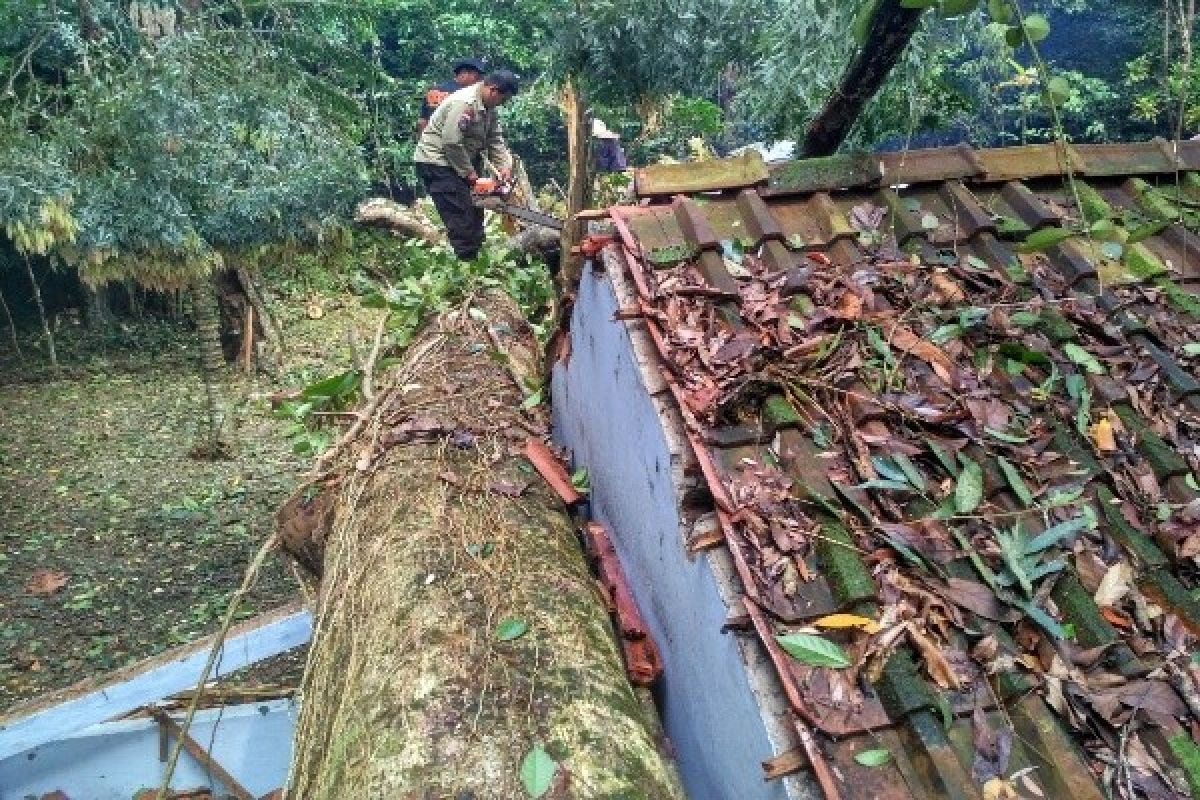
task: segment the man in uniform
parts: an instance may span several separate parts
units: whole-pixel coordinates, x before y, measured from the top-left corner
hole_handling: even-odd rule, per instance
[[[426,127],[430,118],[437,107],[444,99],[457,90],[471,86],[482,80],[485,71],[481,62],[477,59],[467,58],[455,62],[453,66],[453,80],[445,81],[427,90],[426,94],[422,101],[417,127],[418,136]]]
[[[511,71],[499,70],[488,75],[482,82],[454,92],[438,106],[421,136],[414,153],[417,174],[424,183],[446,228],[449,241],[459,259],[472,260],[477,256],[484,238],[484,212],[474,204],[472,189],[479,177],[477,162],[484,155],[504,182],[511,178],[512,157],[504,141],[497,111],[498,107],[518,93],[518,79]]]

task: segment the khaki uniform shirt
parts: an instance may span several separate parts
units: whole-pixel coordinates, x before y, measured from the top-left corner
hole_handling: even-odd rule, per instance
[[[482,82],[455,92],[440,103],[422,133],[414,153],[414,162],[451,167],[463,178],[474,170],[473,161],[483,152],[496,169],[509,169],[512,165],[512,157],[503,139],[502,131],[496,110],[485,107],[481,98]]]

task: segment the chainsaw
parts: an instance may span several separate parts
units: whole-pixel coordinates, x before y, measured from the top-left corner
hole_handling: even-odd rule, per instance
[[[493,178],[478,178],[472,188],[475,206],[507,215],[524,222],[557,231],[562,231],[563,221],[553,216],[539,212],[522,205],[509,201],[512,188],[511,183],[498,181]]]

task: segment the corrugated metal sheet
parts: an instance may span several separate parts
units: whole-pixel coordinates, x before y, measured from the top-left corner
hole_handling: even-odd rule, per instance
[[[611,210],[627,268],[681,411],[747,596],[746,631],[756,631],[775,664],[809,763],[827,797],[982,797],[987,776],[977,761],[984,718],[1013,735],[1002,778],[1034,766],[1031,780],[1048,797],[1103,798],[1106,731],[1082,737],[1054,709],[1071,683],[1047,674],[1055,647],[1074,658],[1093,647],[1106,674],[1163,688],[1180,663],[1166,664],[1119,609],[1100,609],[1093,600],[1094,565],[1065,550],[1065,568],[1030,601],[1075,635],[1071,643],[1054,642],[1027,614],[977,614],[938,596],[936,588],[958,580],[981,585],[972,554],[996,555],[995,520],[1021,518],[1035,532],[1058,520],[1058,512],[1033,513],[1007,470],[1015,465],[1042,506],[1051,493],[1078,486],[1077,508],[1091,508],[1110,564],[1123,559],[1134,565],[1136,594],[1169,616],[1193,634],[1200,632],[1192,535],[1200,535],[1187,510],[1200,508],[1192,472],[1200,463],[1200,383],[1196,378],[1200,301],[1192,292],[1200,280],[1200,174],[1200,142],[1126,145],[1036,146],[977,151],[966,147],[873,156],[844,156],[773,167],[767,179],[740,182],[707,163],[708,186],[683,173],[642,170],[637,184],[654,204]],[[838,611],[876,618],[892,605],[901,579],[928,605],[929,618],[953,617],[937,637],[906,635],[889,658],[847,683],[837,672],[803,665],[785,653],[776,638]],[[963,466],[935,458],[932,441],[982,467],[984,528],[962,515],[934,522],[932,514]],[[1166,777],[1127,773],[1149,797],[1181,789],[1167,735],[1196,728],[1185,686],[1178,683],[1181,714],[1163,725],[1155,759]],[[956,692],[936,687],[924,643],[932,641],[969,680]],[[1090,422],[1111,420],[1119,431],[1115,450],[1099,450],[1083,426],[1083,402]],[[990,676],[979,670],[996,659],[964,657],[983,642],[1011,654],[1010,668]],[[904,529],[935,526],[948,547],[926,551],[903,541]],[[822,631],[860,657],[879,643],[859,631]],[[870,485],[899,467],[920,491],[891,492]],[[892,755],[884,767],[863,767],[854,755],[883,747]],[[989,429],[979,421],[992,412],[1007,431]],[[1061,179],[1068,159],[1077,176],[1074,188]],[[1037,252],[1020,252],[1041,238],[1054,242]],[[661,200],[685,183],[692,194]]]

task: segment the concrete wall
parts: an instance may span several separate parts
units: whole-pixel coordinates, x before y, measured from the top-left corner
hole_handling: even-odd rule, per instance
[[[814,796],[799,778],[765,783],[760,762],[794,746],[781,703],[782,692],[758,641],[720,630],[739,593],[728,553],[721,547],[690,559],[686,552],[680,504],[687,450],[674,400],[666,396],[640,322],[613,321],[617,307],[634,303],[631,286],[611,261],[604,270],[590,263],[581,282],[571,324],[572,350],[568,364],[555,366],[552,387],[556,438],[571,451],[575,466],[586,466],[590,473],[592,515],[609,527],[627,578],[662,653],[665,675],[657,688],[664,725],[675,748],[686,789],[693,800],[774,800]]]

